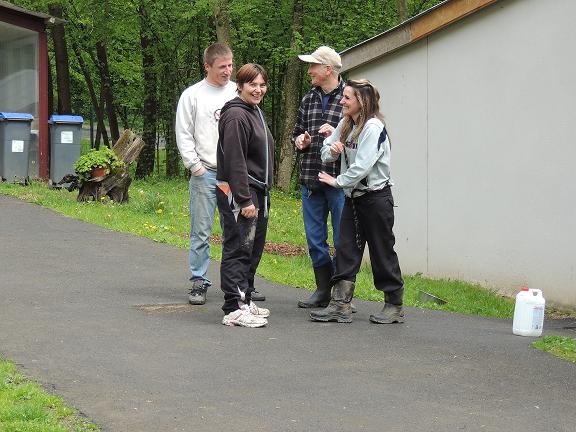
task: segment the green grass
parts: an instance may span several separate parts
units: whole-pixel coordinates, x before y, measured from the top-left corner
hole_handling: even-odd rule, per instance
[[[536,348],[542,351],[548,352],[560,358],[576,363],[576,339],[574,338],[559,336],[546,336],[532,343],[532,345]]]
[[[41,387],[16,371],[14,364],[0,358],[0,431],[7,432],[77,432],[100,431],[98,427],[82,418],[75,410],[67,407],[59,397],[49,394]]]
[[[76,199],[77,191],[55,190],[47,188],[44,183],[34,182],[28,187],[5,183],[0,184],[0,193],[8,194],[52,209],[65,215],[103,226],[112,230],[131,233],[182,248],[188,248],[189,219],[188,214],[188,185],[185,179],[169,179],[154,177],[145,180],[134,180],[130,189],[130,203],[121,205],[109,201],[78,203]],[[416,275],[405,275],[405,305],[510,319],[513,314],[513,300],[474,284],[453,280],[435,280]],[[272,190],[272,206],[267,241],[277,243],[283,243],[306,248],[306,242],[303,226],[300,198],[295,194],[286,194]],[[268,280],[291,286],[313,289],[314,279],[309,258],[305,256],[287,257],[265,253],[257,273]],[[358,276],[355,297],[368,300],[382,300],[382,294],[373,288],[371,270],[363,266]],[[421,303],[418,299],[420,289],[447,300],[447,304]],[[211,258],[218,260],[221,256],[221,246],[215,243],[211,249]],[[217,216],[214,226],[214,234],[222,234]]]

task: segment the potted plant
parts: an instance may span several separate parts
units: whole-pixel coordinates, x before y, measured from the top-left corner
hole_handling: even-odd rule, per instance
[[[93,178],[103,177],[111,172],[114,173],[118,172],[124,167],[124,163],[118,159],[118,157],[114,151],[107,147],[102,147],[100,150],[92,149],[87,153],[84,154],[75,162],[74,167],[76,173],[81,181],[86,181]]]

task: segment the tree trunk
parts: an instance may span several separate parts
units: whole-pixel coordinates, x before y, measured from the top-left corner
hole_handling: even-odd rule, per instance
[[[101,85],[105,101],[105,107],[108,119],[111,137],[113,142],[116,142],[119,138],[119,131],[116,112],[114,102],[112,83],[108,65],[107,52],[106,44],[104,40],[101,40],[96,43],[96,49],[98,61],[98,65],[101,81]]]
[[[280,141],[279,163],[277,174],[277,184],[280,189],[286,192],[290,191],[292,169],[294,162],[294,146],[292,142],[292,133],[296,120],[297,107],[299,102],[300,76],[299,72],[301,66],[298,58],[294,55],[288,62],[284,85],[285,93],[283,108],[284,116],[284,121]],[[291,46],[291,50],[297,50],[297,38],[302,30],[302,21],[303,7],[302,0],[294,0],[293,12]]]
[[[180,158],[175,139],[175,133],[174,128],[172,122],[166,124],[166,136],[165,134],[166,142],[166,177],[178,177],[180,174]]]
[[[229,9],[228,0],[213,0],[213,11],[215,23],[217,37],[218,43],[224,43],[230,46],[230,28]]]
[[[131,129],[128,112],[127,106],[125,106],[121,108],[123,109],[118,109],[117,112],[118,115],[122,124],[122,128],[125,129]]]
[[[102,125],[98,124],[96,130],[94,142],[92,144],[92,148],[99,150],[100,148],[100,140],[102,135],[102,131],[101,126]]]
[[[162,93],[166,99],[163,106],[170,111],[164,114],[164,130],[166,157],[166,166],[165,168],[167,177],[178,177],[180,174],[180,155],[177,147],[174,127],[175,121],[175,108],[177,105],[179,97],[176,72],[175,68],[167,69],[172,66],[168,63],[165,63],[165,71],[163,75],[167,77],[162,88]]]
[[[82,54],[76,42],[72,42],[72,47],[85,80],[90,97],[97,119],[98,129],[101,130],[105,145],[109,147],[109,139],[104,124],[104,117],[103,112],[97,98],[90,72],[82,56]],[[98,139],[94,141],[100,141]]]
[[[58,101],[58,112],[61,114],[72,114],[71,106],[70,87],[69,62],[68,54],[65,36],[64,24],[57,24],[52,27],[51,35],[53,40],[56,69],[56,74]],[[48,6],[49,13],[54,16],[62,18],[62,4],[54,3]]]
[[[106,128],[104,121],[104,108],[106,103],[104,91],[104,88],[101,84],[100,89],[100,95],[99,104],[101,108],[101,111],[103,115],[103,120],[101,124],[99,124],[98,129],[100,129],[100,133],[102,134],[106,134],[107,137],[108,135],[108,131]],[[96,148],[99,149],[99,136],[97,131]],[[116,141],[113,141],[108,144],[105,145],[111,148],[114,145]]]
[[[400,23],[406,21],[408,18],[408,13],[407,0],[396,0],[396,5],[397,13],[399,20]]]
[[[140,41],[142,56],[142,62],[144,82],[143,137],[145,144],[138,159],[137,166],[135,174],[137,178],[142,178],[152,174],[154,168],[157,125],[156,115],[158,106],[156,94],[156,75],[154,62],[153,43],[150,34],[147,13],[142,2],[138,9],[140,28]]]

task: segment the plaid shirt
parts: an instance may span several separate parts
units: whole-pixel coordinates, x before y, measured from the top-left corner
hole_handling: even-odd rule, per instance
[[[319,128],[325,123],[329,124],[336,127],[341,118],[342,108],[340,102],[345,84],[341,77],[338,86],[334,90],[329,93],[330,97],[325,111],[323,108],[322,103],[323,90],[319,87],[312,88],[303,98],[298,111],[296,124],[293,133],[293,142],[297,136],[307,131],[311,137],[311,142],[310,146],[301,151],[302,157],[300,169],[301,179],[301,183],[311,190],[318,189],[321,185],[318,179],[318,172],[323,171],[335,177],[339,175],[340,171],[340,161],[323,163],[321,159],[321,149],[325,138],[318,133]]]

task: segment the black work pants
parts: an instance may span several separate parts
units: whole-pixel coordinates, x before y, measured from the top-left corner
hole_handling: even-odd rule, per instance
[[[333,286],[339,280],[355,281],[362,262],[365,245],[368,244],[374,283],[376,289],[389,293],[403,287],[403,281],[397,255],[394,250],[395,238],[393,233],[394,217],[394,200],[389,186],[381,190],[367,193],[353,199],[346,197],[340,225],[340,244],[336,257],[336,272],[332,279]]]
[[[221,288],[224,293],[224,303],[222,310],[227,314],[240,308],[241,304],[250,302],[254,279],[264,248],[268,221],[268,217],[264,215],[264,200],[269,199],[267,193],[250,187],[253,204],[259,209],[256,218],[246,218],[239,213],[236,218],[229,203],[227,195],[216,187],[217,204],[223,231],[222,242],[222,256],[220,270],[220,276]]]

